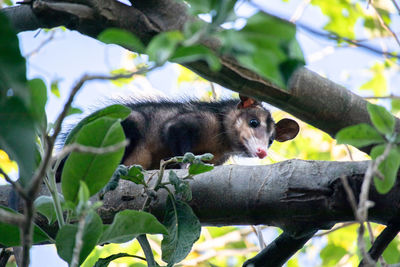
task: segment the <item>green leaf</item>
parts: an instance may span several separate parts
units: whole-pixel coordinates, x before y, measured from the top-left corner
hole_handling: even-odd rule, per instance
[[[320,251],[320,256],[322,260],[322,265],[325,266],[336,266],[339,262],[348,252],[344,247],[338,246],[334,244],[328,244]]]
[[[362,122],[361,124],[351,126],[341,129],[336,135],[336,139],[338,144],[348,144],[359,148],[373,144],[377,144],[382,143],[386,140],[371,126]]]
[[[56,220],[57,218],[55,210],[54,203],[52,197],[48,196],[40,196],[35,200],[34,205],[36,210],[47,218],[49,224],[53,224]],[[60,195],[61,202],[63,203],[63,197]]]
[[[396,238],[392,240],[388,246],[384,251],[382,255],[387,264],[395,264],[399,262],[400,260],[400,252],[398,248],[400,244],[399,240]]]
[[[7,247],[19,246],[21,245],[20,240],[20,231],[18,226],[4,223],[0,222],[0,245]],[[36,244],[51,240],[49,236],[40,228],[36,225],[34,223],[33,238],[33,243]],[[16,212],[7,207],[1,206],[0,205],[0,209],[2,209],[11,213],[15,214]]]
[[[21,100],[16,97],[12,97],[4,101],[0,101],[0,148],[6,152],[9,155],[11,159],[17,162],[19,167],[20,181],[22,186],[27,186],[35,169],[35,133],[33,120],[29,112]]]
[[[128,117],[131,112],[130,108],[127,107],[123,105],[116,104],[104,108],[97,111],[86,117],[79,122],[71,131],[68,135],[68,136],[65,142],[65,145],[72,143],[76,137],[76,135],[80,130],[83,126],[99,118],[106,117],[124,120],[124,119]]]
[[[191,62],[199,60],[203,60],[206,61],[212,71],[217,71],[221,68],[221,64],[218,57],[208,48],[202,45],[194,45],[192,46],[178,47],[173,55],[170,60],[179,64]]]
[[[128,174],[125,176],[121,176],[121,178],[126,180],[131,181],[137,184],[147,185],[146,184],[144,179],[143,168],[139,165],[132,165],[129,169]]]
[[[122,29],[114,28],[110,28],[105,30],[98,36],[98,40],[99,40],[107,44],[116,44],[128,49],[131,51],[134,51],[140,53],[144,53],[145,49],[145,47],[139,38],[138,38],[133,34],[132,33]]]
[[[109,256],[105,258],[99,258],[98,260],[93,267],[106,267],[114,260],[124,257],[136,257],[133,255],[131,255],[127,253],[117,253],[119,254],[114,254]]]
[[[67,116],[69,116],[75,114],[82,114],[83,112],[81,109],[74,107],[71,106],[68,111]]]
[[[156,62],[157,65],[161,65],[165,63],[174,53],[179,43],[184,39],[182,33],[178,31],[172,31],[170,32],[164,32],[157,35],[152,39],[146,49],[146,53],[149,57],[149,60]]]
[[[390,151],[388,155],[384,161],[379,165],[378,170],[385,176],[384,180],[379,179],[378,177],[374,177],[374,184],[376,188],[379,193],[384,194],[388,192],[394,185],[396,181],[397,175],[398,170],[400,165],[400,153],[397,148],[393,147]],[[385,145],[375,146],[370,152],[371,158],[375,160],[378,156],[382,155],[385,149]]]
[[[213,165],[200,162],[199,163],[195,163],[190,165],[189,170],[189,174],[194,175],[200,174],[203,173],[210,171],[214,169],[214,167]]]
[[[79,257],[79,264],[83,263],[83,262],[95,247],[102,233],[103,225],[100,217],[93,211],[88,213],[85,219],[85,225],[83,230],[83,234],[82,241],[83,242]],[[56,246],[58,255],[63,259],[70,264],[72,259],[76,236],[78,229],[78,225],[73,225],[67,224],[62,227],[58,232],[56,238]]]
[[[117,151],[104,154],[95,154],[72,152],[67,159],[64,166],[62,174],[62,190],[65,200],[77,203],[78,192],[80,184],[80,181],[84,181],[89,188],[90,196],[95,194],[107,184],[121,160],[124,152],[124,147]],[[123,130],[119,120],[108,117],[103,117],[84,125],[77,135],[76,139],[76,143],[87,146],[96,147],[100,148],[116,144],[122,142],[125,138]]]
[[[17,36],[11,25],[5,15],[1,12],[0,17],[0,34],[1,38],[0,47],[0,99],[5,99],[9,93],[9,89],[12,89],[12,94],[21,100],[26,107],[30,106],[30,91],[26,87],[26,65],[25,60],[22,56],[19,49],[19,44]]]
[[[129,241],[141,234],[167,234],[167,229],[151,214],[146,212],[131,210],[125,210],[116,214],[114,218],[113,222],[104,232],[100,240],[99,244],[106,243],[121,243]]]
[[[218,34],[223,44],[222,53],[228,53],[233,56],[244,66],[256,72],[281,87],[286,89],[286,83],[294,71],[300,66],[304,64],[304,57],[299,45],[295,39],[296,29],[294,25],[275,17],[262,12],[259,12],[248,19],[245,27],[239,31],[235,30],[227,30]]]
[[[383,107],[378,105],[370,104],[372,103],[367,103],[367,109],[373,124],[380,133],[391,135],[394,131],[395,121],[394,116]]]
[[[50,90],[52,94],[58,98],[62,97],[61,96],[59,88],[59,80],[54,80],[56,81],[52,81],[50,86]]]
[[[31,113],[33,117],[39,124],[44,129],[46,129],[47,125],[46,124],[47,120],[46,118],[45,107],[47,100],[47,89],[45,83],[40,79],[33,79],[28,82],[28,85],[30,89],[31,93],[31,103],[30,107]]]
[[[201,230],[200,222],[193,212],[190,206],[184,202],[178,200],[174,200],[171,196],[168,196],[164,223],[168,230],[168,235],[164,235],[161,246],[162,250],[162,259],[170,266],[184,259],[190,252],[193,245],[199,238]]]

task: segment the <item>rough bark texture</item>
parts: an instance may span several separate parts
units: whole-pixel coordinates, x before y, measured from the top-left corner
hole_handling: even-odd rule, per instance
[[[350,207],[340,179],[343,174],[347,177],[357,199],[360,191],[361,182],[367,167],[367,162],[339,162],[317,161],[291,160],[275,164],[262,166],[237,166],[233,165],[217,167],[211,172],[199,175],[191,183],[193,194],[193,199],[190,204],[203,225],[250,225],[262,224],[278,226],[294,236],[307,230],[320,229],[327,229],[337,222],[350,221],[354,219],[353,213]],[[144,199],[143,188],[131,182],[122,181],[117,189],[106,194],[103,207],[99,209],[99,213],[105,223],[110,223],[115,213],[125,209],[141,209]],[[376,205],[370,209],[369,220],[385,224],[399,216],[398,211],[400,203],[400,186],[396,185],[387,195],[379,195],[372,187],[370,191],[370,198]],[[161,219],[163,218],[166,191],[161,189],[151,207],[151,212]],[[0,189],[0,205],[6,205],[10,187],[3,185]],[[45,220],[38,220],[39,226],[45,226]],[[43,186],[41,194],[49,194]],[[146,174],[146,180],[152,175],[153,171]],[[177,170],[178,174],[186,170]],[[168,171],[164,177],[167,179]]]
[[[366,101],[342,87],[305,68],[299,69],[292,77],[287,91],[280,88],[253,72],[241,66],[233,60],[225,57],[221,57],[222,69],[217,72],[212,72],[204,61],[196,61],[185,65],[205,78],[240,93],[252,96],[271,104],[318,128],[334,137],[337,132],[344,127],[362,122],[370,123],[366,108]],[[152,1],[135,1],[132,7],[113,0],[93,1],[89,0],[63,1],[50,1],[35,0],[32,6],[20,6],[8,8],[2,10],[11,20],[17,31],[35,30],[39,27],[51,27],[63,25],[69,28],[95,38],[100,32],[109,27],[116,27],[128,30],[133,33],[145,43],[148,43],[155,34],[164,31],[180,29],[189,18],[182,3],[174,0]],[[218,43],[214,40],[204,40],[203,43],[212,49],[217,51]],[[397,120],[398,131],[400,125]],[[366,147],[363,151],[370,151]]]

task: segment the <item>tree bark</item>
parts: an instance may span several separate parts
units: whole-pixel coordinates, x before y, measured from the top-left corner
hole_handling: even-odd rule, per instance
[[[241,66],[233,60],[224,56],[220,56],[222,67],[220,71],[212,72],[204,61],[196,61],[184,65],[207,79],[230,89],[256,98],[271,104],[316,127],[334,137],[339,130],[345,127],[363,122],[371,124],[366,108],[366,101],[343,87],[328,80],[305,68],[298,69],[292,76],[287,90],[280,88],[257,74]],[[62,25],[72,30],[76,30],[95,39],[99,33],[109,27],[115,27],[127,30],[134,34],[146,44],[150,41],[153,36],[164,31],[181,29],[186,21],[191,18],[187,15],[184,4],[175,0],[149,1],[144,0],[136,1],[134,6],[128,6],[117,1],[111,0],[94,1],[90,0],[66,0],[62,1],[46,0],[34,0],[32,7],[22,6],[7,8],[0,10],[9,17],[17,32],[36,29],[40,27],[53,27]],[[220,44],[215,40],[204,40],[203,43],[216,52]],[[400,132],[400,123],[396,118],[396,129]],[[364,148],[363,151],[368,152],[370,148]]]
[[[290,160],[270,165],[258,166],[244,166],[230,165],[217,167],[211,172],[199,175],[190,183],[193,194],[193,198],[190,204],[202,224],[218,226],[225,225],[254,225],[261,224],[277,226],[294,236],[309,230],[330,228],[334,223],[354,220],[353,212],[350,206],[340,178],[342,175],[346,176],[357,200],[359,195],[361,184],[368,162],[341,162]],[[110,223],[117,212],[126,209],[140,209],[145,199],[143,192],[143,187],[127,181],[121,181],[116,190],[106,193],[103,206],[99,210],[99,214],[105,223]],[[400,203],[400,187],[397,183],[388,194],[382,195],[378,194],[374,188],[370,188],[370,200],[376,204],[369,211],[369,221],[385,224],[394,219],[400,219],[398,212]],[[161,190],[152,204],[150,211],[161,220],[163,220],[165,200],[167,195],[165,190]],[[0,205],[7,205],[10,186],[0,186]],[[56,227],[49,227],[43,218],[38,218],[37,224],[47,230],[54,233]],[[146,175],[146,181],[155,172],[150,170]],[[40,195],[49,194],[43,185]],[[176,170],[178,174],[183,174],[187,170]],[[168,171],[163,180],[168,181]]]

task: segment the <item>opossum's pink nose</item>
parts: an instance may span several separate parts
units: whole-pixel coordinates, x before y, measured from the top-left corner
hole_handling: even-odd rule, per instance
[[[257,148],[257,150],[256,155],[261,159],[267,156],[267,152],[263,149],[261,148]]]

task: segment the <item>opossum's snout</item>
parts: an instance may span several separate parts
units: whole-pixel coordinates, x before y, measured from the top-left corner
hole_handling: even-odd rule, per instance
[[[256,155],[261,159],[267,156],[267,154],[266,150],[265,150],[262,148],[257,148]]]

